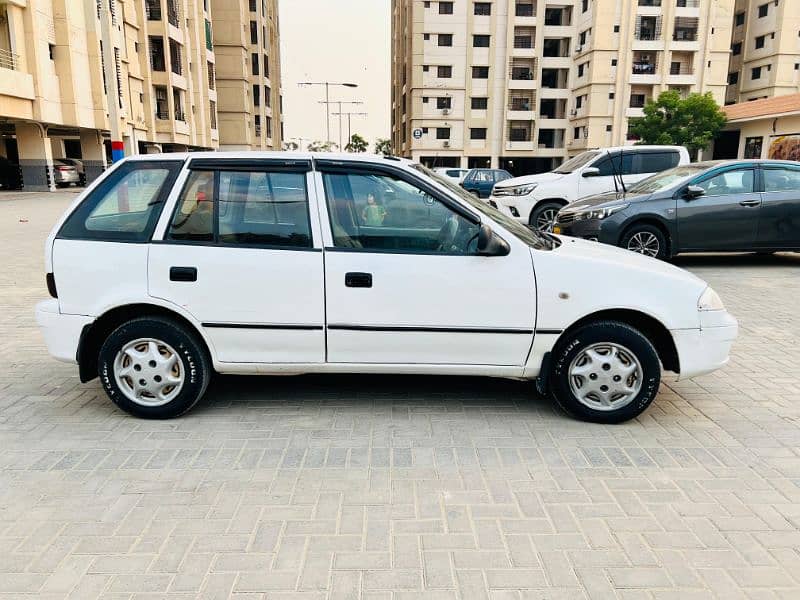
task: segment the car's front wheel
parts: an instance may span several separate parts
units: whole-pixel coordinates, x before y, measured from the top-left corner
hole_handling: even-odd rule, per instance
[[[98,364],[99,378],[109,398],[122,409],[135,416],[152,419],[164,419],[176,417],[190,410],[203,395],[210,379],[211,367],[205,348],[195,335],[174,321],[158,317],[146,317],[132,320],[121,325],[110,334],[100,349]]]
[[[529,221],[529,226],[534,230],[546,232],[550,232],[555,224],[558,213],[563,205],[555,202],[543,202],[535,207],[530,216]]]
[[[620,423],[636,417],[648,407],[656,396],[660,384],[661,370],[658,356],[652,344],[641,332],[626,324],[614,321],[603,321],[588,324],[568,333],[560,340],[553,352],[552,371],[550,377],[550,388],[556,400],[569,413],[582,420],[599,423]]]
[[[658,259],[665,260],[668,256],[667,241],[662,231],[657,227],[646,224],[635,225],[626,232],[621,241],[620,245],[625,249]]]

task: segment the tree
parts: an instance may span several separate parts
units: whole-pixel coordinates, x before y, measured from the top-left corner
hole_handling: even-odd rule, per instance
[[[390,139],[378,138],[375,143],[375,153],[385,155],[383,156],[388,156],[392,155],[393,151]]]
[[[346,152],[351,152],[362,153],[367,151],[368,147],[368,142],[361,136],[357,133],[353,133],[351,137],[349,142],[345,147]]]
[[[644,116],[629,119],[629,132],[641,138],[639,144],[660,144],[685,146],[693,158],[697,157],[699,151],[705,149],[726,124],[726,116],[714,99],[711,93],[702,94],[692,93],[683,99],[678,91],[663,91],[656,101],[649,101],[644,108]]]
[[[307,149],[310,152],[330,152],[338,149],[338,145],[332,142],[324,142],[317,140],[308,144]]]
[[[286,151],[296,151],[299,149],[299,145],[297,142],[291,141],[286,141],[283,145],[283,149]]]

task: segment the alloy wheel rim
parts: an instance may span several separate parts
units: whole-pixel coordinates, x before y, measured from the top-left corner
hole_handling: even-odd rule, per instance
[[[608,342],[603,342],[590,345],[584,349],[574,358],[569,367],[568,373],[571,392],[578,401],[585,406],[594,410],[605,411],[617,410],[626,406],[634,400],[641,390],[643,378],[643,369],[639,360],[631,350],[619,344]]]
[[[558,209],[546,209],[537,216],[536,223],[536,228],[538,231],[551,232],[555,224],[558,212]]]
[[[643,231],[633,235],[628,242],[627,249],[647,256],[654,257],[658,256],[660,249],[660,244],[658,238],[652,232]]]
[[[118,387],[127,399],[141,406],[152,407],[163,406],[176,398],[185,383],[185,371],[177,352],[168,344],[155,338],[140,338],[127,343],[118,352],[114,361],[114,376]]]

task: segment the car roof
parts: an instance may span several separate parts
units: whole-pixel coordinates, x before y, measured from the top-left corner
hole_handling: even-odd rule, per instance
[[[670,145],[637,145],[615,146],[616,147],[587,148],[585,151],[609,152],[620,151],[632,152],[644,150],[685,150],[684,146]]]
[[[768,159],[726,159],[722,160],[712,160],[693,163],[684,166],[693,166],[703,168],[710,168],[727,166],[748,165],[783,165],[800,167],[800,163],[795,161]]]
[[[142,154],[126,157],[126,160],[135,161],[160,160],[182,160],[200,158],[239,159],[306,160],[338,160],[352,162],[363,162],[411,165],[415,162],[405,158],[364,153],[301,152],[297,151],[201,151],[199,152],[184,152],[153,154]]]

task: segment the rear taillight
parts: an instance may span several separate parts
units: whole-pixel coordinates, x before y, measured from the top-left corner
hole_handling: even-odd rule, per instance
[[[46,278],[47,288],[50,295],[54,298],[58,298],[56,285],[53,273],[47,273]]]
[[[72,168],[71,167],[65,166],[60,166],[56,167],[56,170],[61,171],[68,171]]]

